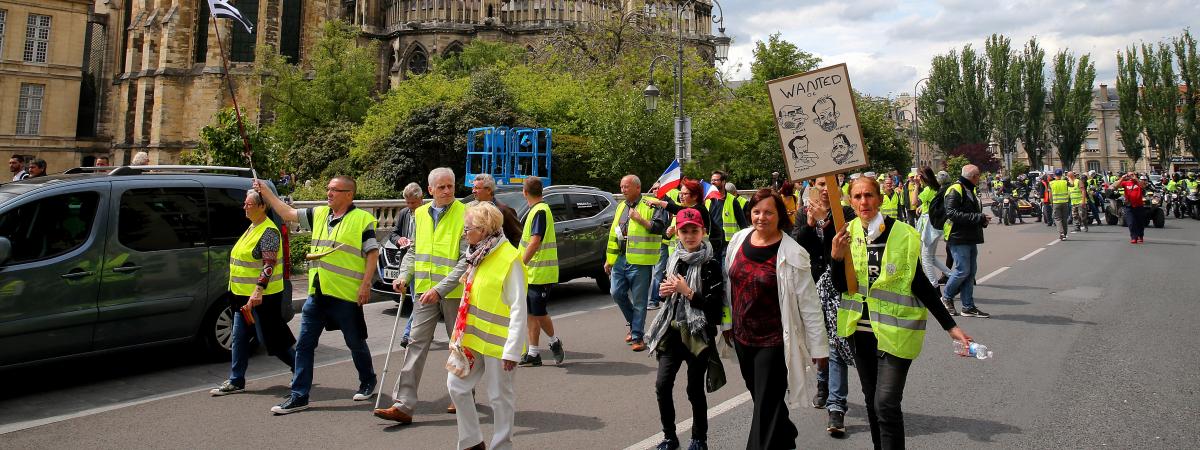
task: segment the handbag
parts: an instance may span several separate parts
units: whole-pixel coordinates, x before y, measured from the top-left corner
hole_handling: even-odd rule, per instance
[[[476,359],[471,350],[462,346],[462,338],[465,331],[469,306],[469,301],[472,282],[467,282],[465,288],[464,293],[459,306],[454,329],[449,346],[449,355],[445,366],[448,372],[460,378],[466,378],[470,373]]]

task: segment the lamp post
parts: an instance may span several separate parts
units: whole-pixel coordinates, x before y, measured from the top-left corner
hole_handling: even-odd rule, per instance
[[[1016,151],[1014,147],[1012,152],[1008,149],[1011,137],[1009,134],[1009,124],[1008,119],[1011,114],[1020,114],[1023,112],[1019,110],[1009,110],[1003,115],[1004,127],[1004,139],[1001,143],[1000,148],[1004,159],[1005,171],[1011,179],[1012,175],[1012,153]]]
[[[901,121],[905,120],[905,113],[908,113],[908,121],[915,123],[915,119],[916,115],[915,111],[908,111],[901,109],[896,109],[894,114],[897,123],[895,129],[896,133],[898,136],[906,130],[900,124]],[[913,148],[914,159],[915,167],[920,167],[919,154],[919,141],[917,137],[919,131],[914,124],[912,131],[914,147]]]
[[[688,8],[702,2],[698,0],[680,0],[678,4],[677,25],[678,29],[677,38],[677,51],[674,74],[676,87],[675,120],[674,134],[675,138],[675,158],[683,163],[689,160],[691,156],[691,143],[692,131],[690,118],[685,115],[683,96],[684,79],[683,74],[684,48],[684,38],[683,15]],[[714,45],[714,60],[723,61],[727,59],[729,47],[731,40],[725,33],[723,22],[723,9],[718,1],[711,1],[718,9],[718,15],[712,18],[713,23],[719,24],[719,34],[709,39]],[[660,90],[654,84],[654,68],[660,59],[668,59],[667,55],[658,55],[651,61],[649,85],[643,90],[647,111],[652,112],[656,111]]]
[[[917,93],[918,85],[923,82],[927,81],[931,78],[927,76],[914,83],[913,95],[914,101],[914,112],[913,116],[914,138],[915,143],[914,150],[914,166],[920,167],[920,141],[919,118],[919,109],[920,95]],[[936,113],[940,115],[945,111],[945,99],[939,98],[935,101],[936,109]]]

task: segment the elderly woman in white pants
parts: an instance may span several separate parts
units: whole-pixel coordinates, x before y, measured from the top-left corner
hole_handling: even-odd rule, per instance
[[[447,377],[447,387],[453,403],[457,406],[457,449],[511,449],[515,412],[514,370],[523,351],[526,337],[526,278],[518,250],[505,239],[502,230],[503,217],[498,209],[490,203],[479,203],[469,207],[465,214],[464,236],[469,246],[464,256],[469,264],[465,278],[466,287],[451,342],[452,356],[459,351],[469,363],[469,371],[451,370]],[[485,444],[480,427],[479,417],[473,397],[473,391],[480,382],[485,383],[491,405],[494,431],[490,446]]]
[[[943,231],[932,226],[928,212],[928,206],[939,193],[942,186],[951,181],[948,172],[941,171],[935,176],[931,168],[926,166],[918,173],[923,187],[918,196],[921,205],[917,208],[920,215],[916,227],[921,239],[921,252],[920,256],[923,272],[933,285],[937,286],[942,274],[950,274],[950,268],[936,257],[938,243],[943,241]]]

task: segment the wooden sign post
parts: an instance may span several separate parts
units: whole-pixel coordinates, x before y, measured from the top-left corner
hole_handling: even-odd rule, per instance
[[[769,81],[767,87],[772,108],[775,114],[781,146],[790,181],[825,177],[827,181],[830,207],[836,228],[840,230],[846,222],[840,203],[841,191],[834,174],[848,172],[868,166],[868,161],[852,88],[845,63]],[[848,253],[845,259],[848,291],[857,293],[857,282],[851,258]]]

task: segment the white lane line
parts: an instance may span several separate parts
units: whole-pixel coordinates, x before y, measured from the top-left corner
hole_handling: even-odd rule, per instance
[[[1035,250],[1026,255],[1021,258],[1019,258],[1019,261],[1025,261],[1031,258],[1037,254],[1045,250],[1045,247],[1043,247]]]
[[[995,276],[1009,269],[1009,266],[1005,266],[1000,268],[977,280],[976,284],[983,284]]]
[[[205,392],[213,388],[213,385],[199,385],[172,391],[167,393],[79,411],[72,413],[32,420],[0,425],[0,435],[35,427],[102,413],[115,410],[196,393]],[[582,314],[617,307],[613,304],[607,306],[551,316],[555,320]],[[289,374],[287,370],[247,379],[247,383]],[[352,359],[348,356],[343,358],[316,365],[313,368],[320,368],[350,361]],[[371,353],[373,358],[388,353],[384,350]],[[397,349],[396,353],[403,352]]]
[[[1048,246],[1052,246],[1062,241],[1060,239],[1056,239],[1056,240],[1049,242],[1051,243],[1045,244]]]
[[[712,420],[717,416],[735,408],[751,400],[750,392],[744,392],[709,409],[707,413],[708,420]],[[626,450],[641,450],[653,448],[664,438],[663,432],[659,432],[645,439],[626,448]],[[691,429],[693,422],[693,418],[689,418],[680,422],[676,425],[677,433],[681,435]]]

